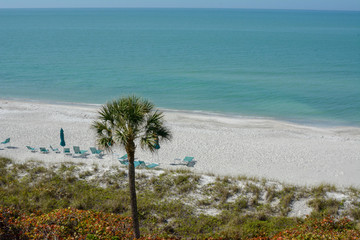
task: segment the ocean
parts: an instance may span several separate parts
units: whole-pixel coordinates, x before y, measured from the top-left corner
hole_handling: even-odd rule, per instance
[[[59,102],[101,104],[119,97],[134,94],[147,98],[163,109],[168,109],[227,115],[237,117],[271,118],[302,123],[329,125],[360,126],[360,12],[264,10],[218,9],[0,9],[0,98]]]

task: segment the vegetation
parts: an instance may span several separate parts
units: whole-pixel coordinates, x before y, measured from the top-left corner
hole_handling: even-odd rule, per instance
[[[14,209],[4,208],[0,207],[0,221],[3,223],[0,231],[0,239],[79,239],[132,239],[133,235],[131,222],[130,218],[114,214],[99,212],[71,209],[72,208],[62,209],[58,209],[45,214],[38,213],[36,214],[22,214],[18,211]]]
[[[135,169],[134,165],[136,145],[136,141],[140,140],[141,147],[154,152],[158,146],[159,141],[165,139],[169,140],[171,136],[170,130],[165,127],[163,117],[163,113],[154,109],[154,105],[150,102],[144,99],[139,98],[135,96],[131,96],[112,101],[102,106],[98,113],[98,120],[93,123],[92,127],[96,130],[98,146],[104,149],[110,149],[118,145],[124,147],[127,153],[129,162],[128,167],[129,185],[131,204],[131,208],[134,231],[134,236],[139,239],[140,233],[138,217],[136,192],[135,179]]]
[[[306,218],[304,222],[293,228],[291,228],[279,233],[272,238],[275,239],[330,239],[334,240],[351,239],[360,239],[360,231],[355,229],[354,223],[348,219],[344,218],[337,220],[332,217],[326,217],[322,219],[312,218]]]
[[[229,177],[201,176],[193,174],[189,170],[180,169],[176,171],[152,170],[137,170],[138,210],[143,239],[204,239],[208,238],[219,239],[291,239],[297,237],[301,239],[358,239],[360,232],[358,228],[360,200],[359,191],[354,188],[341,190],[331,187],[304,188],[243,177],[241,179]],[[61,163],[48,166],[40,162],[30,161],[23,164],[18,164],[9,159],[0,158],[0,221],[0,239],[70,239],[76,235],[75,239],[131,239],[133,235],[129,193],[126,168],[87,164]],[[304,199],[312,210],[308,218],[289,217],[296,202]],[[337,195],[347,196],[343,199],[334,199],[328,196]],[[331,213],[336,217],[327,217]]]
[[[34,214],[25,214],[12,208],[6,208],[0,207],[0,239],[34,239],[38,240],[47,239],[88,239],[95,240],[99,239],[124,240],[133,238],[132,225],[131,219],[117,214],[111,214],[86,210],[78,210],[69,208],[55,210],[45,214],[40,213]],[[266,235],[271,231],[278,231],[290,225],[288,219],[280,218],[269,221],[262,221],[256,220],[244,222],[242,229],[238,232],[231,233],[230,237],[226,232],[221,236],[205,238],[210,239],[293,239],[358,239],[360,236],[360,231],[356,230],[353,222],[345,218],[337,220],[331,217],[327,217],[322,219],[307,218],[301,223],[296,226],[279,232],[272,236]],[[189,219],[189,223],[195,226],[194,230],[210,232],[217,228],[220,224],[216,218],[202,215],[197,220],[193,219]],[[173,237],[163,237],[153,234],[140,239],[176,239]],[[189,231],[188,227],[184,231]]]

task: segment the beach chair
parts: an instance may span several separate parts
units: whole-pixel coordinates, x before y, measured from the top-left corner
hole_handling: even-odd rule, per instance
[[[153,163],[147,163],[143,161],[134,161],[134,166],[138,168],[145,168],[149,169],[154,168],[160,165],[161,164]]]
[[[143,164],[146,164],[142,161],[134,161],[134,166],[135,168]],[[119,162],[123,165],[129,166],[127,165],[129,165],[129,161],[127,160],[120,160],[119,158]]]
[[[155,168],[156,167],[160,165],[161,164],[151,163],[150,164],[146,164],[145,167],[149,169]]]
[[[145,162],[143,161],[134,161],[134,166],[135,168],[145,166]]]
[[[134,167],[136,168],[143,167],[147,167],[147,166],[144,161],[134,161]],[[129,166],[127,165],[129,165],[129,161],[125,160],[120,160],[119,158],[119,162],[123,165]],[[154,166],[149,166],[152,167],[156,167]]]
[[[86,152],[88,151],[86,150],[80,150],[80,147],[78,146],[73,146],[74,152],[76,154],[78,154],[73,156],[74,157],[78,157],[85,158],[87,156]]]
[[[192,161],[193,161],[194,157],[192,157],[186,156],[183,160],[184,163],[188,163]]]
[[[119,158],[119,162],[123,165],[127,165],[126,166],[130,163],[126,160],[120,160]]]
[[[117,158],[120,160],[126,160],[127,162],[128,158],[127,154],[123,155],[124,156]]]
[[[50,148],[53,152],[60,153],[59,149],[57,148],[53,148],[50,144]]]
[[[4,141],[0,143],[2,144],[6,144],[10,142],[10,138],[8,138]]]
[[[37,151],[36,148],[30,147],[31,146],[26,146],[27,149],[34,153]]]
[[[149,169],[154,168],[160,165],[161,164],[153,163],[146,163],[143,161],[134,161],[134,164],[135,168],[145,168]]]
[[[91,153],[95,155],[99,158],[103,158],[101,157],[105,154],[103,154],[103,150],[96,149],[95,147],[90,147],[90,149]]]
[[[194,167],[194,166],[196,162],[194,159],[194,157],[192,157],[186,156],[183,160],[179,159],[174,159],[176,160],[180,160],[180,163],[177,164],[181,165],[185,165],[189,167]]]
[[[4,144],[4,145],[10,142],[10,138],[8,138],[4,141],[0,143],[3,144]],[[3,150],[5,149],[0,149]],[[8,148],[10,148],[9,146]]]
[[[194,160],[194,157],[192,157],[186,156],[183,160],[182,162],[186,165],[188,166],[193,164]]]
[[[63,151],[65,155],[72,155],[70,151],[70,148],[64,148]]]
[[[44,147],[41,147],[39,148],[41,153],[45,154],[49,153],[49,150]]]
[[[194,166],[196,163],[196,161],[193,161],[189,162],[185,165],[188,167],[194,167]]]

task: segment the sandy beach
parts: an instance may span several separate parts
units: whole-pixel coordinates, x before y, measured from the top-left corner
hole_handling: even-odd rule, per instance
[[[175,159],[187,156],[193,156],[197,162],[191,170],[198,173],[211,173],[217,175],[244,175],[277,180],[287,183],[302,185],[310,185],[322,183],[327,183],[339,186],[351,186],[360,187],[360,128],[350,127],[314,127],[266,119],[257,119],[235,118],[220,116],[170,111],[165,111],[167,123],[173,133],[173,138],[172,142],[160,143],[161,147],[157,154],[143,151],[138,147],[135,158],[148,162],[160,163],[160,167],[164,169],[176,169],[184,166],[173,165]],[[0,142],[10,137],[11,143],[4,145],[0,145],[0,156],[9,157],[17,161],[22,162],[34,159],[50,162],[72,161],[92,164],[96,162],[100,166],[106,166],[119,165],[117,157],[125,154],[125,150],[120,148],[114,149],[114,154],[107,153],[101,160],[90,154],[87,158],[75,158],[52,152],[48,154],[33,153],[26,149],[27,145],[35,147],[45,147],[49,149],[49,145],[61,149],[59,135],[60,128],[64,128],[66,145],[71,148],[75,145],[90,152],[89,147],[95,146],[95,133],[89,127],[96,117],[96,113],[99,106],[93,105],[55,104],[7,100],[0,100]]]

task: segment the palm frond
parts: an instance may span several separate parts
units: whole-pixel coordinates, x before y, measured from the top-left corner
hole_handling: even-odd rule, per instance
[[[155,111],[147,115],[147,117],[146,122],[143,128],[144,131],[142,136],[140,140],[141,146],[143,149],[145,148],[153,152],[153,151],[157,150],[155,148],[156,141],[170,140],[172,138],[171,131],[165,126],[163,118],[164,118],[163,112]]]
[[[156,110],[154,110],[154,104],[145,99],[140,98],[133,95],[109,102],[101,107],[101,108],[98,112],[98,119],[92,124],[92,128],[96,131],[98,145],[104,149],[111,148],[116,144],[126,147],[131,143],[132,145],[136,139],[139,139],[142,148],[148,148],[151,152],[155,150],[155,144],[156,140],[170,140],[172,137],[170,130],[165,126],[163,113]]]
[[[150,135],[147,135],[140,138],[140,145],[142,149],[147,149],[151,152],[154,152],[156,150],[155,146],[156,142],[156,138]]]

